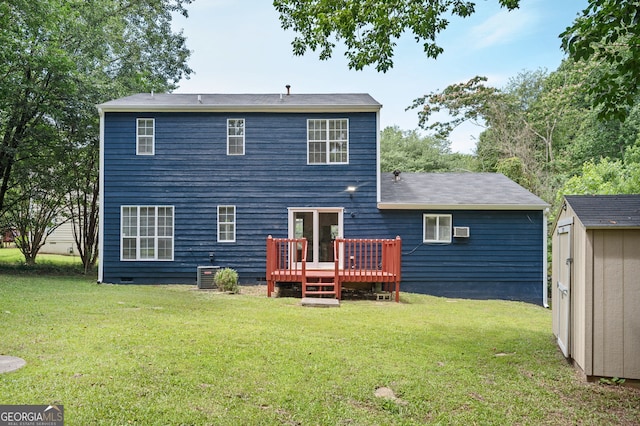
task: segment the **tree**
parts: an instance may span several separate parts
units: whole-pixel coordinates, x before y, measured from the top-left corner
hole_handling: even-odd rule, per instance
[[[7,192],[7,199],[10,206],[5,215],[5,222],[9,227],[18,231],[20,235],[15,242],[25,259],[27,265],[35,264],[38,253],[46,241],[47,236],[60,225],[66,221],[65,214],[65,205],[66,189],[64,181],[53,177],[57,171],[64,167],[65,154],[53,140],[58,136],[51,126],[39,126],[36,139],[29,141],[31,146],[37,146],[37,150],[17,161],[14,171],[15,182]],[[46,145],[41,142],[48,141]]]
[[[436,58],[443,50],[436,42],[437,35],[448,27],[449,21],[445,16],[449,15],[465,18],[475,13],[475,2],[460,0],[400,0],[388,1],[366,0],[274,0],[274,5],[280,16],[281,26],[285,29],[293,29],[297,34],[292,43],[294,55],[302,55],[308,50],[320,50],[320,59],[325,60],[331,57],[337,41],[343,41],[347,48],[348,68],[360,70],[373,64],[378,71],[385,72],[393,67],[393,56],[396,42],[404,32],[410,32],[417,42],[422,42],[424,51],[427,57]],[[510,10],[517,8],[520,0],[497,0],[500,5]]]
[[[34,140],[33,129],[43,125],[58,124],[66,118],[75,116],[76,108],[108,100],[104,97],[140,91],[172,89],[182,76],[191,74],[185,60],[189,55],[183,35],[173,33],[170,26],[171,14],[175,12],[187,15],[183,6],[192,0],[150,0],[143,2],[133,2],[126,0],[106,0],[98,2],[71,2],[64,0],[14,0],[0,3],[0,212],[3,211],[4,197],[12,181],[11,174],[26,142]]]
[[[405,131],[396,126],[384,128],[381,134],[381,171],[386,172],[397,170],[408,172],[434,172],[447,170],[448,166],[444,156],[450,153],[449,144],[446,140],[430,136],[426,137],[421,136],[417,130]]]
[[[447,16],[466,18],[475,12],[476,2],[459,0],[401,0],[387,1],[365,0],[274,0],[274,5],[280,16],[281,26],[285,29],[291,29],[297,34],[292,43],[294,55],[302,55],[308,50],[320,50],[320,59],[326,60],[331,57],[338,41],[344,42],[349,68],[359,70],[372,64],[379,71],[385,72],[393,67],[393,56],[397,41],[405,32],[411,34],[417,42],[422,42],[426,57],[435,58],[444,50],[436,43],[437,36],[448,27]],[[575,60],[595,59],[611,66],[610,70],[593,76],[596,83],[586,88],[600,107],[600,117],[624,119],[640,92],[640,5],[637,0],[589,0],[589,4],[580,17],[561,34],[563,48]],[[497,0],[500,5],[511,11],[519,6],[520,0]]]
[[[587,86],[586,90],[593,96],[595,104],[600,107],[599,118],[624,120],[628,114],[629,108],[635,104],[640,90],[640,3],[636,0],[590,0],[588,6],[576,20],[561,35],[563,48],[575,60],[595,60],[609,66],[603,71],[595,76],[595,84]]]

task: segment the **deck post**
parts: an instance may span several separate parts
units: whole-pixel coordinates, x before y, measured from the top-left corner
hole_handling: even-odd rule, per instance
[[[395,284],[395,299],[396,303],[399,303],[399,295],[401,276],[401,271],[402,241],[400,236],[396,236],[395,259],[395,266],[394,271],[396,279]]]
[[[267,291],[267,296],[271,298],[272,291],[274,284],[272,278],[272,272],[274,269],[273,260],[275,255],[274,251],[273,242],[273,237],[270,235],[268,235],[266,245],[266,269]]]

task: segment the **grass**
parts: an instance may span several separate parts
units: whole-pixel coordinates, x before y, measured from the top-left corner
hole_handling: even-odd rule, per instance
[[[95,285],[95,278],[0,274],[0,353],[25,358],[27,366],[12,373],[0,374],[0,404],[63,404],[67,425],[270,425],[567,424],[640,424],[640,392],[632,388],[583,382],[558,351],[551,335],[551,311],[528,304],[498,301],[463,301],[403,293],[402,303],[343,301],[339,309],[302,308],[296,299],[199,291],[190,286]],[[392,388],[397,400],[378,398],[373,393],[380,387]]]
[[[63,274],[79,274],[83,273],[83,267],[82,262],[79,256],[47,254],[39,253],[36,259],[36,265],[26,265],[24,257],[18,248],[0,248],[0,273],[42,274],[53,274],[58,275]]]

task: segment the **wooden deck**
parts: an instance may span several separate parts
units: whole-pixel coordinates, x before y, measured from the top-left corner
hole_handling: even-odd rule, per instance
[[[340,299],[344,283],[368,282],[382,284],[382,290],[394,293],[396,302],[399,302],[399,295],[401,276],[401,237],[393,239],[335,239],[334,244],[334,269],[308,269],[306,260],[307,246],[307,239],[281,239],[268,236],[267,241],[267,291],[270,298],[277,282],[299,282],[302,286],[302,297],[325,297],[330,296]]]

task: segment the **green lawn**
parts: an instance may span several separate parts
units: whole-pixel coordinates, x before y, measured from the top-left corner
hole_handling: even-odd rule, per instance
[[[403,294],[402,303],[343,301],[340,308],[302,308],[297,299],[199,291],[190,286],[97,285],[92,278],[5,274],[0,275],[0,353],[24,358],[28,365],[17,371],[0,375],[0,404],[63,404],[67,425],[285,425],[552,424],[640,424],[640,391],[631,388],[584,383],[558,352],[551,333],[551,311],[533,305],[498,301],[467,301]],[[398,400],[381,399],[373,394],[379,386],[393,389]]]

